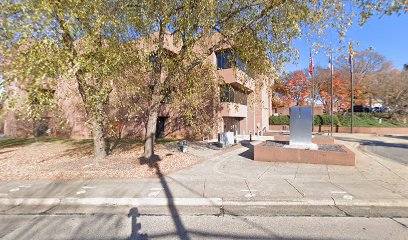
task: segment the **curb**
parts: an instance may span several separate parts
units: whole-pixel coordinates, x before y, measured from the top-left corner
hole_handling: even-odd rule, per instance
[[[129,212],[129,208],[137,208],[139,215],[190,215],[208,215],[221,216],[225,215],[240,216],[261,216],[265,217],[282,216],[333,216],[337,217],[341,216],[370,217],[408,217],[408,199],[347,200],[323,199],[268,200],[256,201],[224,200],[220,198],[175,198],[171,199],[163,198],[0,198],[0,215],[15,214],[92,214],[104,212],[125,214]]]
[[[356,206],[360,207],[364,206],[393,207],[408,207],[408,199],[381,199],[371,200],[355,199],[351,200],[337,199],[307,199],[285,200],[244,201],[226,200],[219,198],[174,198],[170,199],[164,198],[0,198],[0,205],[10,205],[15,206],[28,205],[40,205],[49,206],[60,205],[111,206],[134,206],[138,207],[147,206],[198,206],[202,207],[209,206],[213,207],[232,206]]]
[[[86,206],[136,206],[134,207],[150,206],[217,206],[222,207],[222,198],[176,198],[172,199],[162,198],[0,198],[0,205],[6,205],[19,206],[23,205],[28,206],[33,205],[37,206],[41,205],[48,206],[54,206],[58,205],[61,206],[66,205],[73,206],[71,205]]]

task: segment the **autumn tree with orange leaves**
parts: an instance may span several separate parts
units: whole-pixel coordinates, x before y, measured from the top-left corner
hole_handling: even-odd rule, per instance
[[[333,84],[334,92],[333,103],[336,108],[338,112],[343,112],[347,111],[350,107],[350,92],[350,74],[348,69],[335,69],[333,77]],[[323,105],[326,112],[330,111],[330,106],[331,102],[330,93],[331,92],[330,85],[331,78],[330,73],[330,69],[326,68],[321,68],[317,67],[314,82],[316,95],[315,97],[316,101],[321,102]],[[354,95],[357,99],[361,94],[361,88],[362,82],[357,82],[354,86]]]
[[[276,84],[275,88],[284,106],[290,106],[294,103],[298,106],[307,105],[308,101],[308,97],[310,97],[311,89],[311,83],[305,73],[301,71],[297,71],[288,75],[284,80],[284,81]]]

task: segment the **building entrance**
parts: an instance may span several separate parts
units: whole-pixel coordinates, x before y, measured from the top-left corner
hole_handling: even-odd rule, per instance
[[[223,118],[224,126],[224,132],[233,132],[239,134],[240,134],[240,124],[241,118],[229,117],[225,117]]]

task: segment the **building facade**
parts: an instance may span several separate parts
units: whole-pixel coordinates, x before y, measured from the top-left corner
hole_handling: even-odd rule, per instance
[[[208,113],[215,119],[212,131],[198,136],[193,136],[189,124],[180,120],[177,110],[171,108],[171,104],[168,104],[164,101],[160,109],[156,130],[156,137],[166,137],[177,138],[194,137],[210,139],[216,138],[218,132],[233,132],[240,135],[255,134],[261,134],[269,129],[269,117],[271,113],[271,98],[269,92],[273,83],[268,79],[255,79],[247,74],[243,65],[238,59],[232,59],[231,48],[225,47],[212,53],[207,59],[215,68],[217,76],[223,80],[219,87],[219,101],[217,106],[208,106]],[[57,114],[47,114],[39,121],[33,121],[25,117],[24,106],[18,109],[10,107],[10,104],[5,104],[6,112],[4,130],[5,136],[14,137],[53,136],[72,138],[90,138],[92,134],[91,129],[86,120],[86,112],[81,103],[81,99],[75,82],[63,81],[57,81],[58,86],[52,87],[55,101],[59,109]],[[139,116],[128,122],[118,122],[112,125],[118,134],[112,137],[134,138],[142,139],[145,133],[144,116]],[[27,96],[22,87],[16,82],[9,90],[23,102]],[[177,54],[178,48],[173,43],[172,39],[168,37],[166,46],[171,51]],[[60,122],[64,123],[62,128]]]

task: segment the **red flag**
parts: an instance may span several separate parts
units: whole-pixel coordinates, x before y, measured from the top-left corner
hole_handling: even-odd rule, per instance
[[[309,73],[311,77],[313,74],[314,67],[312,55],[311,50],[310,51],[310,56],[309,69]]]

